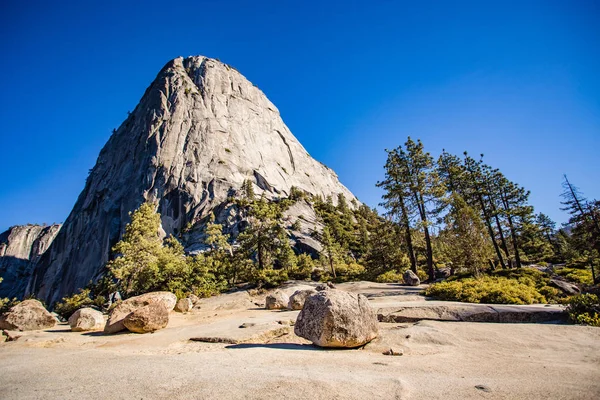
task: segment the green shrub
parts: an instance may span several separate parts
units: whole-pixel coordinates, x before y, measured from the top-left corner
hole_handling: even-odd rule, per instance
[[[529,282],[522,282],[516,279],[502,277],[488,276],[484,276],[479,278],[465,278],[461,280],[447,281],[431,285],[425,292],[426,296],[433,297],[442,300],[476,303],[505,304],[522,304],[547,303],[547,299],[536,289],[535,285],[530,285]]]
[[[57,303],[54,307],[54,311],[67,320],[73,313],[79,309],[91,306],[95,306],[101,309],[106,300],[103,296],[98,296],[94,299],[92,298],[90,289],[80,289],[79,293],[74,294],[63,298],[61,302]]]
[[[399,283],[403,282],[403,274],[396,271],[388,271],[384,273],[377,276],[376,281],[380,283]]]
[[[388,271],[376,277],[376,281],[382,283],[403,283],[403,275],[405,271],[411,268],[406,268],[400,272],[394,271]],[[425,281],[429,278],[426,272],[420,269],[417,269],[417,275],[421,281]]]
[[[13,298],[12,300],[8,298],[0,298],[0,315],[4,314],[6,312],[11,308],[16,305],[20,303],[20,301],[16,299],[18,298]]]
[[[304,253],[297,256],[296,265],[289,270],[288,275],[290,279],[303,280],[310,280],[312,271],[314,267],[314,262],[311,257],[307,254]]]
[[[344,263],[336,265],[336,269],[337,281],[343,282],[344,281],[350,281],[359,279],[365,272],[365,268],[361,265],[354,262]]]
[[[597,295],[591,294],[583,294],[571,297],[567,303],[568,304],[566,310],[569,315],[569,319],[573,322],[577,324],[587,325],[600,327],[600,301]]]
[[[591,270],[580,268],[573,268],[563,267],[565,268],[556,269],[554,272],[570,281],[582,284],[586,284],[591,285],[593,284],[593,279]]]
[[[283,270],[277,270],[269,268],[263,269],[253,269],[251,278],[250,282],[255,284],[259,287],[271,288],[276,287],[280,285],[284,282],[288,280],[288,276],[287,271]]]

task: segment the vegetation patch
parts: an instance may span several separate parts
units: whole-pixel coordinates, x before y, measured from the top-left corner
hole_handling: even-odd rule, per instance
[[[567,311],[569,315],[569,318],[573,323],[600,327],[600,301],[597,295],[591,294],[584,294],[571,297],[567,303]]]

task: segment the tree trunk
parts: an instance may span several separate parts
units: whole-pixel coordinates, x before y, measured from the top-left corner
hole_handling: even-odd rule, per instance
[[[481,194],[478,194],[478,198],[480,205],[489,234],[497,256],[502,268],[505,269],[506,265],[503,258],[498,245],[496,241],[495,235],[489,217]]]
[[[424,233],[426,244],[426,256],[428,273],[430,282],[431,281],[432,283],[435,279],[433,264],[433,255],[430,236],[428,226],[428,221],[424,203],[422,195],[415,193],[415,197],[424,229]]]
[[[513,221],[511,215],[509,211],[509,207],[508,202],[505,196],[506,195],[502,195],[502,200],[506,213],[512,240],[515,255],[515,259],[517,268],[522,267],[518,245],[516,232]]]
[[[399,199],[401,210],[401,215],[402,225],[404,226],[409,256],[411,264],[411,269],[416,275],[417,271],[417,263],[412,242],[412,240],[408,215],[404,202],[404,198],[400,195]]]

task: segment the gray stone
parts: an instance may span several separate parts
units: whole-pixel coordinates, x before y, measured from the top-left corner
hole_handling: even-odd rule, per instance
[[[68,321],[72,331],[78,332],[85,331],[92,331],[103,330],[105,323],[103,314],[101,312],[91,308],[83,308],[79,309],[72,314]]]
[[[14,226],[10,228],[5,232],[0,234],[0,276],[4,279],[0,287],[0,298],[23,298],[32,284],[32,277],[37,262],[50,245],[60,229],[61,225],[52,225],[48,226],[34,225],[26,225],[22,226]]]
[[[573,295],[580,294],[581,292],[580,288],[577,285],[559,278],[554,278],[550,279],[550,285],[555,287],[559,289],[565,294],[570,296]]]
[[[193,303],[191,299],[189,298],[183,298],[178,301],[173,309],[177,312],[184,313],[191,311],[193,307]]]
[[[405,284],[411,286],[419,286],[420,284],[420,280],[418,276],[411,270],[406,270],[403,275],[403,279]]]
[[[289,297],[281,290],[278,290],[273,293],[266,296],[265,303],[265,308],[270,310],[279,309],[287,309],[289,301]]]
[[[252,182],[257,196],[264,194],[269,201],[288,196],[292,186],[311,194],[337,199],[338,194],[344,194],[351,208],[355,196],[340,183],[334,171],[312,158],[284,123],[277,108],[267,98],[264,93],[233,68],[217,60],[199,56],[184,58],[177,58],[167,63],[146,91],[137,106],[106,143],[88,177],[85,187],[55,240],[36,266],[31,291],[50,304],[101,276],[109,257],[112,245],[120,239],[124,225],[130,221],[129,213],[146,200],[156,202],[160,213],[163,233],[180,235],[187,252],[196,252],[206,248],[204,222],[187,227],[190,222],[207,220],[207,216],[214,212],[217,223],[224,224],[224,232],[235,238],[247,221],[246,212],[228,199],[240,195],[245,180]],[[309,232],[322,227],[309,204],[299,203],[284,213],[285,218],[308,214],[299,232],[294,232],[294,240],[310,248]]]
[[[169,311],[162,303],[151,303],[143,307],[137,309],[128,315],[123,322],[124,326],[130,331],[136,333],[149,333],[167,327],[169,320]]]
[[[296,321],[294,330],[295,334],[308,340],[321,347],[331,347],[352,348],[364,345],[378,336],[378,323],[376,315],[365,296],[334,289],[322,291],[307,298],[303,308]]]
[[[56,319],[44,307],[38,300],[29,299],[31,300],[26,300],[12,307],[10,310],[0,317],[0,329],[26,331],[48,329],[52,327],[56,324]]]
[[[300,310],[303,308],[306,298],[318,292],[313,289],[306,289],[304,290],[298,290],[291,295],[289,299],[288,308],[292,310]]]
[[[104,333],[115,333],[126,329],[124,322],[128,315],[140,308],[153,303],[158,303],[163,305],[168,312],[174,309],[177,299],[173,293],[167,292],[151,292],[145,294],[127,299],[118,304],[111,312],[104,328]]]

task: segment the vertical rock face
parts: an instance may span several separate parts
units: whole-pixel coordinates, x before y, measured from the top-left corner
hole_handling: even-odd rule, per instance
[[[185,228],[184,243],[189,251],[201,248],[201,227],[207,215],[214,212],[227,231],[236,235],[241,218],[236,206],[226,200],[240,191],[245,180],[251,180],[258,195],[263,193],[269,198],[287,197],[292,186],[309,193],[326,197],[342,194],[350,201],[355,197],[341,184],[333,171],[312,158],[284,124],[277,109],[260,90],[234,69],[216,60],[200,56],[175,59],[167,63],[147,90],[136,108],[113,134],[101,152],[73,209],[49,251],[44,254],[36,269],[30,290],[49,304],[98,278],[109,258],[110,249],[119,239],[129,218],[128,214],[146,200],[156,201],[162,217],[162,227],[166,234],[180,234]],[[307,210],[290,210],[290,221],[302,214],[307,221],[314,220],[314,211],[309,206]],[[295,232],[301,242],[306,232]]]
[[[39,226],[41,225],[26,225],[12,227],[0,235],[0,277],[4,278],[0,285],[0,297],[6,297],[11,298],[15,297],[20,298],[24,295],[30,282],[36,263],[41,256],[48,248],[60,229],[61,225]]]

